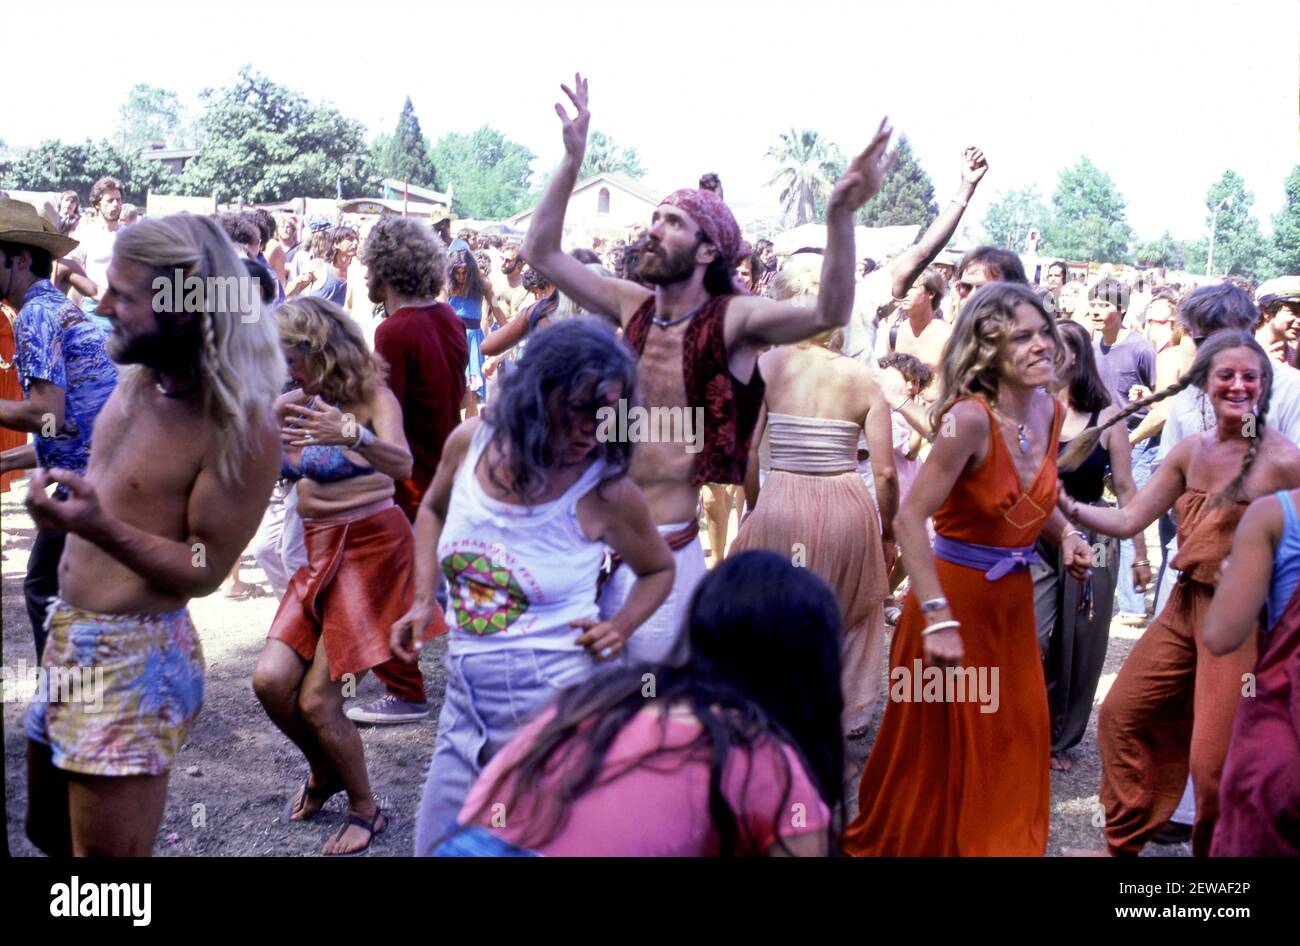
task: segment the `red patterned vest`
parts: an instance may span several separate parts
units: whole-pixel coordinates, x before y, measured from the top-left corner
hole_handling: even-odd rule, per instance
[[[683,341],[683,377],[689,403],[705,407],[706,419],[702,451],[696,456],[692,483],[697,486],[707,483],[738,484],[744,481],[751,439],[765,392],[765,384],[756,365],[750,382],[742,385],[729,371],[724,331],[725,311],[733,296],[713,296],[688,323]],[[639,358],[644,349],[653,320],[655,299],[651,296],[633,315],[625,329],[625,342]]]

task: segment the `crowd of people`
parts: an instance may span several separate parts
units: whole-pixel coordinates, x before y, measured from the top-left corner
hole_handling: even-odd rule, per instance
[[[373,793],[358,725],[415,724],[432,714],[418,657],[424,644],[445,634],[447,684],[417,812],[417,855],[1040,855],[1046,852],[1053,770],[1069,770],[1094,709],[1113,619],[1145,628],[1097,711],[1104,854],[1130,855],[1187,827],[1196,855],[1300,854],[1296,669],[1300,656],[1300,371],[1300,277],[1171,287],[1162,268],[1082,280],[1054,261],[1033,285],[1016,253],[987,245],[941,259],[989,165],[977,147],[961,153],[954,195],[914,245],[881,262],[854,258],[853,215],[876,194],[894,159],[885,122],[828,195],[825,245],[780,256],[770,241],[746,242],[714,172],[662,199],[645,229],[622,241],[565,249],[564,213],[585,155],[588,83],[577,75],[560,112],[564,153],[521,243],[402,216],[330,221],[253,211],[133,219],[113,177],[44,209],[0,197],[0,289],[10,330],[0,475],[30,470],[25,504],[37,528],[24,589],[36,656],[46,668],[102,670],[102,710],[61,698],[44,677],[28,713],[28,837],[47,854],[148,855],[161,822],[170,770],[204,702],[204,658],[187,602],[208,594],[247,595],[238,560],[250,548],[280,604],[250,678],[268,718],[301,752],[307,772],[285,795],[287,820],[309,822],[340,792],[348,814],[321,854],[363,855],[391,819]],[[847,741],[875,732],[850,819]],[[177,306],[158,303],[157,280],[186,279],[209,288]],[[348,687],[373,670],[384,696],[347,706]]]

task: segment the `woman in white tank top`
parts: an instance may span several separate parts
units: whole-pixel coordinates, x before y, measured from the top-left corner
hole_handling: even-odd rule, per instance
[[[416,604],[393,628],[391,645],[400,658],[414,660],[413,632],[432,619],[439,567],[448,583],[447,689],[416,829],[416,854],[428,853],[450,827],[480,770],[522,725],[564,688],[589,678],[601,665],[621,656],[627,638],[655,611],[671,590],[674,567],[671,553],[653,525],[643,495],[627,476],[632,444],[597,438],[599,411],[636,398],[635,362],[608,327],[585,317],[558,325],[536,337],[482,418],[470,418],[451,434],[416,522]],[[596,603],[597,581],[608,546],[637,574],[636,584],[622,611],[601,622]]]

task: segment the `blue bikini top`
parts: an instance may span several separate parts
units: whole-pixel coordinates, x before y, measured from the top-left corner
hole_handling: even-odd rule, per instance
[[[309,445],[302,448],[298,467],[296,467],[287,460],[282,460],[281,477],[293,481],[305,478],[319,483],[336,482],[376,472],[373,467],[354,464],[345,456],[343,447],[338,445]]]
[[[282,458],[280,477],[294,482],[303,478],[320,483],[336,482],[377,472],[373,467],[356,465],[346,457],[342,446],[311,444],[301,448],[299,463],[296,467],[286,459]],[[316,407],[316,398],[312,396],[307,403],[309,407]]]

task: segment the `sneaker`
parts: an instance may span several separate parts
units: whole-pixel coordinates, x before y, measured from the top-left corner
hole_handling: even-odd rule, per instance
[[[346,712],[347,717],[354,722],[379,725],[388,724],[399,724],[419,721],[429,718],[429,708],[427,702],[412,702],[401,700],[390,694],[385,695],[369,703],[351,707]]]
[[[885,623],[889,626],[896,626],[901,617],[902,609],[896,606],[887,606],[884,610]]]

